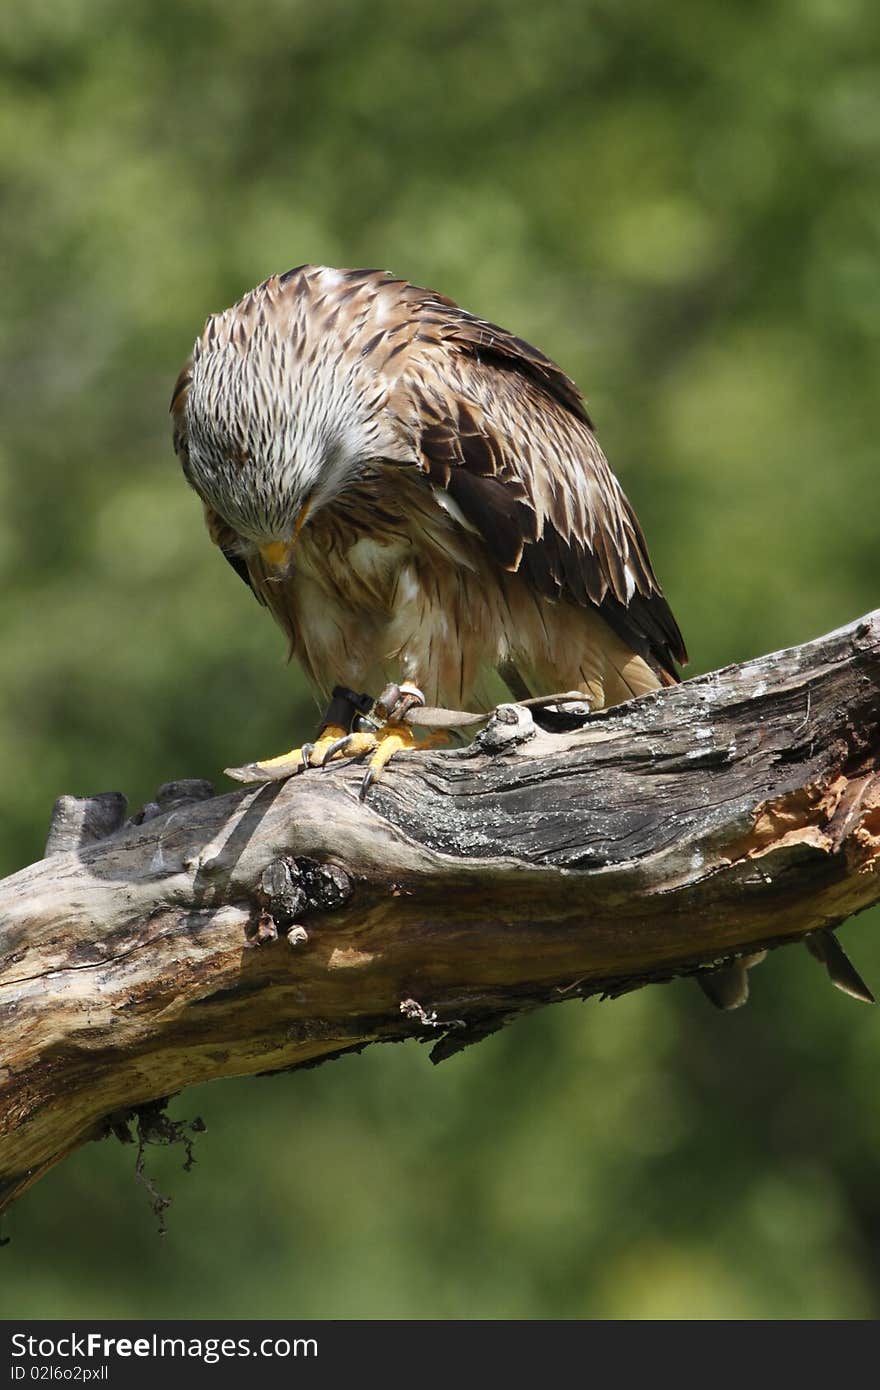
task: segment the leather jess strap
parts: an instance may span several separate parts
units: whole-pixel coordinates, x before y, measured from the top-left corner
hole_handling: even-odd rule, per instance
[[[478,713],[414,704],[400,714],[400,721],[416,727],[439,729],[462,729],[476,727],[485,723],[491,718],[494,711]],[[348,728],[358,720],[373,721],[375,704],[370,696],[338,685],[334,690],[322,723]],[[521,700],[513,700],[509,702],[529,709],[539,709],[559,704],[583,706],[582,714],[585,718],[590,711],[588,698],[580,691],[569,691]]]

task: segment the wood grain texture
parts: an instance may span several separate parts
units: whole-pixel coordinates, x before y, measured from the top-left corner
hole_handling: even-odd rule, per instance
[[[311,1064],[379,1040],[430,1036],[438,1060],[530,1008],[571,998],[622,991],[832,927],[880,899],[880,610],[818,641],[698,678],[592,717],[584,728],[564,734],[544,732],[521,707],[504,707],[475,745],[459,752],[412,754],[393,765],[363,805],[357,797],[361,768],[347,767],[212,798],[204,782],[163,788],[144,823],[121,826],[117,803],[104,797],[92,816],[63,799],[50,840],[51,855],[0,883],[0,1205],[7,1205],[71,1149],[106,1132],[110,1120],[199,1081]]]

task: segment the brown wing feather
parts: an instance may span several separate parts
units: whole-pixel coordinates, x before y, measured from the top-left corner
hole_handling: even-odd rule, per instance
[[[404,377],[420,419],[420,463],[433,484],[445,489],[503,567],[523,571],[542,594],[596,607],[615,632],[667,676],[676,679],[676,664],[688,660],[683,638],[654,573],[642,530],[596,439],[582,399],[573,381],[537,349],[490,323],[426,294],[420,324]]]

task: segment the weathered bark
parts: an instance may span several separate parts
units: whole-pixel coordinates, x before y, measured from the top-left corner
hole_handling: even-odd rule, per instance
[[[554,734],[534,728],[530,714],[507,706],[470,750],[403,756],[360,804],[360,768],[345,767],[213,798],[203,784],[165,788],[150,820],[116,830],[122,803],[106,796],[95,806],[65,800],[56,817],[49,857],[0,883],[0,1189],[7,1205],[50,1166],[124,1113],[197,1081],[311,1064],[377,1040],[430,1036],[440,1058],[529,1007],[603,992],[612,994],[836,925],[880,898],[880,698],[880,611],[820,641],[711,674],[596,716],[582,730]]]

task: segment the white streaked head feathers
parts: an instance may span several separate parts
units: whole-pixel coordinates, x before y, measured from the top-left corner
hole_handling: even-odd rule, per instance
[[[361,361],[361,354],[335,313],[331,316],[334,272],[319,270],[304,278],[306,293],[286,294],[275,276],[231,308],[211,318],[194,348],[189,386],[184,404],[187,447],[185,470],[194,488],[238,533],[257,544],[289,538],[302,505],[309,501],[312,514],[356,479],[366,464],[381,454],[388,428],[381,416],[385,398],[385,384]],[[362,325],[347,324],[353,332]]]

